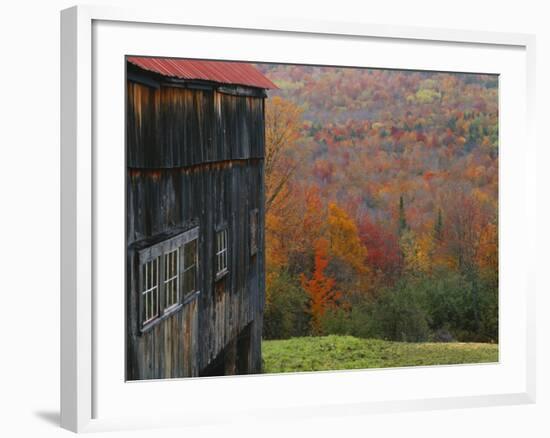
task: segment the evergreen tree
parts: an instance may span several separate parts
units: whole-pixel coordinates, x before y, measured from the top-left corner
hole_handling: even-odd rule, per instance
[[[440,243],[443,241],[443,224],[442,213],[441,208],[438,208],[437,218],[434,227],[434,237],[437,242]]]
[[[401,237],[402,233],[408,229],[405,213],[403,196],[401,194],[399,202],[399,213],[398,232]]]

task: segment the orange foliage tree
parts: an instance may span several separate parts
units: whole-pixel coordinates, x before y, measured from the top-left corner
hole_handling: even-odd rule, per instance
[[[325,270],[329,264],[328,247],[328,241],[323,238],[319,238],[316,243],[315,248],[315,265],[312,277],[308,279],[303,273],[300,277],[302,287],[307,293],[310,299],[310,311],[312,319],[312,329],[315,334],[321,334],[321,318],[327,309],[335,306],[341,297],[341,293],[335,289],[335,280],[325,275]]]
[[[314,186],[298,187],[294,185],[284,188],[284,195],[272,207],[266,216],[266,253],[268,270],[276,270],[283,266],[289,266],[292,260],[303,259],[310,259],[314,251],[314,243],[322,234],[323,226],[326,221],[326,212],[321,200],[318,187]]]

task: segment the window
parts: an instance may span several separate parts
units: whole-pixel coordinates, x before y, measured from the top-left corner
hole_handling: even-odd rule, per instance
[[[168,311],[179,303],[179,263],[180,249],[178,248],[164,254],[164,312]]]
[[[183,259],[183,283],[184,285],[183,290],[184,298],[187,297],[196,291],[197,281],[198,253],[197,248],[198,238],[196,238],[184,244]]]
[[[228,254],[227,256],[228,248],[228,235],[227,228],[224,228],[216,233],[216,279],[223,277],[228,271]]]
[[[162,241],[151,244],[141,243],[138,253],[139,262],[140,308],[140,329],[145,331],[162,320],[180,309],[185,304],[195,296],[199,294],[197,281],[199,261],[198,249],[199,228],[196,227],[188,231],[176,235]]]
[[[250,252],[251,256],[255,255],[258,251],[259,231],[258,223],[259,217],[259,213],[258,209],[253,209],[250,213]]]
[[[155,257],[154,259],[142,265],[142,271],[143,284],[142,288],[143,316],[142,315],[143,325],[145,325],[157,318],[159,313],[159,271],[160,257]]]

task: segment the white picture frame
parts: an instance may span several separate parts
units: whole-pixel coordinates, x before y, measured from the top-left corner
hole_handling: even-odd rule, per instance
[[[189,15],[184,11],[142,10],[79,6],[61,12],[61,426],[74,432],[202,424],[255,416],[289,415],[303,417],[444,408],[530,403],[535,401],[535,324],[533,260],[527,255],[518,260],[511,252],[535,253],[522,250],[533,246],[536,237],[535,216],[534,64],[535,39],[532,35],[483,32],[299,20],[258,19],[226,22],[223,17]],[[120,212],[120,180],[116,173],[124,143],[116,142],[124,128],[119,122],[124,102],[118,98],[125,77],[119,75],[123,61],[119,54],[137,50],[124,45],[131,41],[138,45],[140,28],[147,29],[150,43],[142,54],[164,56],[183,54],[163,43],[177,31],[200,32],[201,37],[245,39],[253,35],[254,39],[265,41],[270,53],[251,59],[253,47],[228,55],[231,60],[282,61],[275,46],[287,48],[288,62],[300,61],[290,50],[291,41],[325,41],[329,46],[371,44],[375,54],[377,43],[403,56],[391,63],[380,56],[379,65],[399,68],[432,69],[437,61],[424,58],[406,61],[405,46],[439,54],[451,48],[459,54],[453,60],[440,56],[449,71],[474,71],[504,74],[501,102],[501,144],[513,144],[509,139],[521,139],[521,147],[506,149],[501,162],[501,248],[504,256],[501,265],[501,288],[514,287],[517,295],[505,294],[501,299],[501,360],[499,364],[390,370],[353,371],[269,376],[250,376],[132,384],[116,380],[121,366],[104,361],[108,351],[122,358],[120,325],[125,317],[120,313],[120,323],[115,320],[123,302],[122,293],[111,310],[99,296],[107,279],[119,282],[124,273],[104,269],[106,247],[123,239],[123,217],[113,216],[113,228],[107,232],[103,204]],[[187,392],[195,395],[192,411],[188,406],[169,411],[161,403],[146,415],[125,405],[140,396],[171,399],[185,383]],[[114,113],[106,115],[101,90],[109,91],[113,85]],[[225,409],[228,394],[239,390],[242,403]],[[419,384],[433,378],[435,385],[424,393],[408,382],[413,379]],[[520,238],[512,237],[515,224],[528,222],[527,232]],[[316,55],[314,49],[308,56],[319,61],[337,56],[328,49]],[[104,144],[119,146],[109,164],[105,161]],[[271,404],[249,403],[246,399],[269,393]],[[460,383],[467,375],[480,385],[476,391]],[[207,408],[200,392],[219,396]],[[281,393],[296,389],[295,403],[290,403]],[[369,388],[369,395],[352,393],[345,388]],[[207,55],[205,42],[205,58],[220,56],[213,45]],[[454,388],[438,384],[451,378],[456,379]],[[107,329],[116,334],[111,342],[104,334]],[[515,201],[522,202],[522,208],[509,208]],[[105,187],[116,187],[110,199]],[[398,382],[391,391],[384,382]],[[107,71],[112,71],[113,77],[104,79]],[[324,391],[314,390],[322,383]]]

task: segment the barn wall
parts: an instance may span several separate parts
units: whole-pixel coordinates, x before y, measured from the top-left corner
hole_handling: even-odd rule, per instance
[[[128,166],[134,168],[164,168],[185,167],[208,162],[216,162],[234,159],[263,158],[264,154],[263,109],[263,99],[255,97],[236,96],[219,92],[215,90],[201,90],[176,87],[165,87],[155,88],[129,81],[127,89],[127,126]]]
[[[263,99],[255,97],[233,96],[210,90],[196,90],[161,87],[157,89],[130,82],[128,86],[127,151],[127,241],[128,245],[127,320],[127,378],[137,379],[196,376],[231,346],[243,330],[248,329],[250,350],[247,361],[249,372],[261,372],[261,324],[265,286],[263,242],[255,256],[250,253],[250,211],[259,209],[259,241],[264,242],[263,167],[264,130]],[[158,240],[158,239],[199,225],[199,276],[200,296],[144,334],[139,331],[136,251]],[[215,228],[227,223],[229,234],[229,274],[215,283],[214,260]]]

